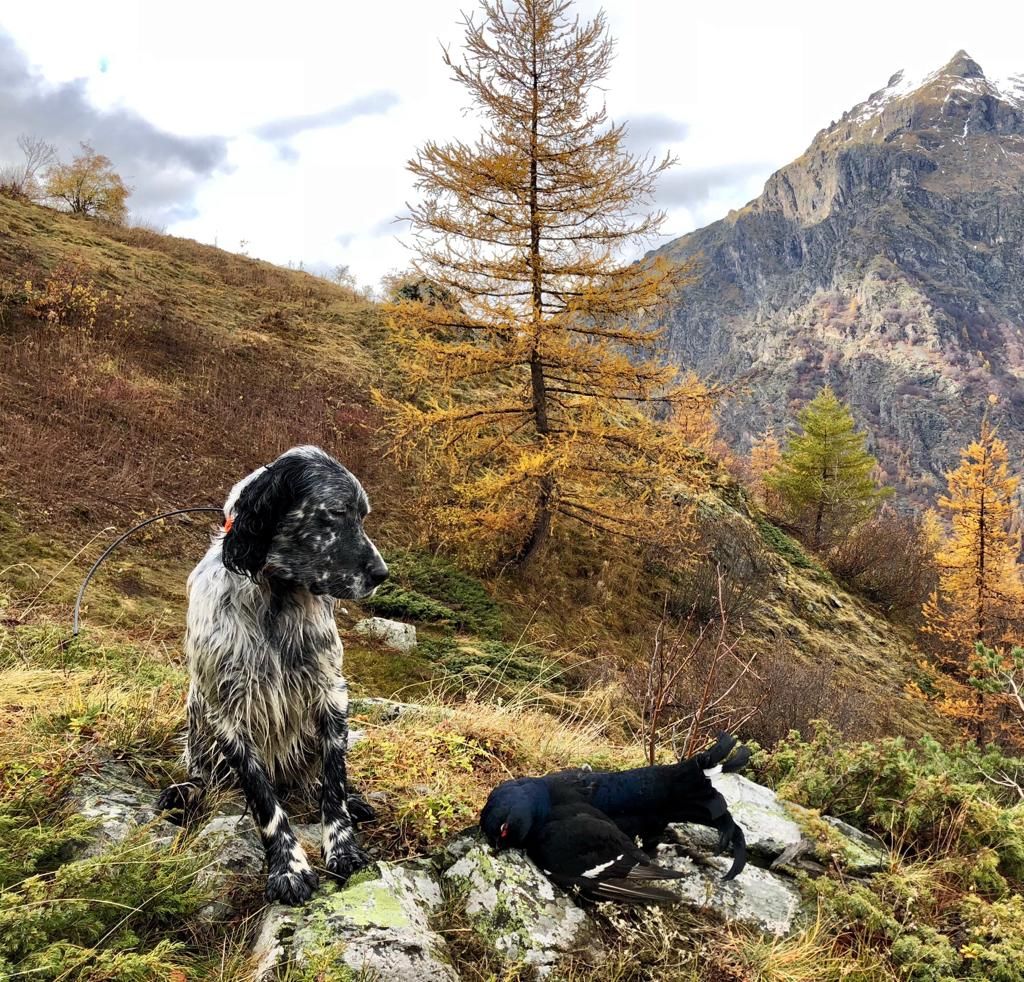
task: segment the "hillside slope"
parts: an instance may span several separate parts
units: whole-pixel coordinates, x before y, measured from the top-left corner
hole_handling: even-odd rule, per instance
[[[254,466],[301,440],[337,444],[366,423],[367,392],[378,376],[378,361],[369,350],[381,327],[373,306],[351,292],[304,273],[286,270],[197,243],[140,230],[97,225],[46,209],[0,199],[0,379],[4,408],[0,445],[4,491],[44,504],[54,514],[64,518],[69,510],[97,521],[139,506],[150,511],[196,501],[217,501],[226,475]],[[353,452],[366,441],[352,439]]]
[[[0,374],[4,407],[0,428],[0,589],[13,624],[56,618],[66,624],[78,581],[113,531],[159,511],[191,504],[218,504],[237,477],[296,443],[317,442],[334,452],[364,480],[374,504],[371,533],[391,552],[419,545],[424,531],[416,511],[415,475],[400,475],[381,457],[388,439],[369,402],[369,388],[393,380],[379,312],[373,304],[320,279],[175,238],[81,222],[51,210],[0,200]],[[938,725],[926,706],[906,701],[903,691],[917,658],[903,632],[825,573],[792,542],[752,512],[742,491],[723,478],[700,503],[695,557],[703,573],[665,579],[632,554],[558,533],[552,554],[525,580],[501,575],[488,584],[502,610],[503,640],[542,651],[577,687],[646,661],[666,596],[677,593],[686,608],[708,590],[707,572],[718,564],[744,594],[742,651],[758,666],[748,697],[764,703],[758,735],[774,737],[818,714],[839,720],[858,732],[918,731]],[[91,589],[85,620],[90,629],[165,641],[173,662],[182,626],[185,576],[204,548],[205,517],[146,530],[120,548]],[[353,637],[350,657],[366,669],[369,691],[385,695],[455,666],[487,662],[480,646],[384,665],[375,652]],[[391,612],[415,618],[423,610],[398,604]]]
[[[1024,93],[1020,78],[995,83],[962,51],[945,66],[919,82],[896,75],[883,88],[816,135],[806,153],[770,177],[761,196],[722,220],[665,245],[659,252],[673,259],[698,258],[699,276],[666,317],[672,356],[696,371],[735,383],[739,392],[723,414],[723,431],[736,446],[746,447],[769,426],[779,432],[792,418],[796,407],[829,381],[867,427],[890,479],[926,499],[988,411],[1017,455],[1024,449]]]
[[[178,239],[98,225],[0,199],[0,668],[0,721],[8,750],[0,763],[0,886],[0,959],[46,978],[254,978],[250,955],[261,906],[261,873],[210,883],[197,875],[213,863],[207,843],[187,835],[166,852],[135,831],[107,854],[83,855],[97,824],[80,807],[83,784],[123,772],[148,795],[181,775],[180,742],[188,681],[181,653],[185,576],[206,547],[207,518],[145,529],[113,555],[89,589],[82,637],[69,639],[70,609],[81,577],[106,540],[144,515],[189,503],[218,503],[239,475],[296,442],[320,442],[363,477],[375,506],[369,525],[391,562],[394,581],[369,603],[338,606],[356,727],[366,733],[351,758],[353,780],[375,793],[379,818],[363,830],[364,840],[383,860],[422,856],[473,822],[490,788],[505,777],[581,764],[616,768],[643,762],[637,695],[665,607],[677,618],[714,604],[721,569],[737,647],[716,667],[703,653],[689,665],[683,700],[729,688],[742,665],[751,664],[708,729],[743,719],[742,735],[773,745],[794,726],[811,734],[810,718],[825,717],[851,737],[950,732],[927,703],[906,693],[918,661],[907,632],[849,591],[751,505],[744,490],[709,461],[709,486],[694,497],[695,535],[689,568],[667,569],[623,545],[556,532],[550,550],[529,574],[478,581],[445,559],[423,551],[415,473],[399,473],[382,455],[388,436],[367,399],[370,386],[394,381],[379,310],[364,300],[316,278]],[[753,965],[775,956],[775,944],[746,929],[724,928],[687,914],[645,968],[633,971],[647,937],[615,941],[622,979],[672,979],[660,966],[683,959],[687,979],[722,979],[704,953],[740,945]],[[464,976],[478,982],[499,976],[500,960],[472,940],[455,898],[444,922]],[[357,619],[372,612],[416,623],[419,645],[409,653],[390,651],[355,630]],[[865,744],[862,763],[844,765],[868,783],[833,790],[862,812],[875,781],[877,752]],[[975,839],[986,844],[1006,823],[1000,799]],[[817,742],[802,752],[826,772],[837,750]],[[888,801],[919,792],[910,774],[902,784],[876,791]],[[408,718],[366,695],[424,704]],[[206,905],[227,895],[235,910],[211,924]],[[907,768],[907,747],[895,742],[886,774]],[[611,978],[602,965],[563,976],[595,982]],[[899,841],[902,827],[877,819]],[[794,754],[783,741],[779,768]]]

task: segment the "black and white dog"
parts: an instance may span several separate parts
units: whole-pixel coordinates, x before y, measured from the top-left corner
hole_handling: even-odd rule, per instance
[[[297,905],[309,899],[318,881],[278,798],[286,792],[319,790],[323,861],[328,872],[342,882],[370,861],[355,839],[346,782],[348,692],[342,672],[342,646],[334,616],[334,599],[360,599],[370,594],[388,575],[387,565],[362,528],[370,506],[358,479],[318,447],[295,447],[234,485],[224,506],[225,525],[189,578],[185,647],[190,678],[185,759],[190,780],[167,788],[159,801],[163,809],[194,812],[207,788],[234,783],[241,788],[260,831],[268,863],[267,898]]]

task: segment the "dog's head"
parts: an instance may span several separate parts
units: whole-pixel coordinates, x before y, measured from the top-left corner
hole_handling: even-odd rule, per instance
[[[231,571],[252,577],[260,575],[308,588],[313,593],[343,599],[360,599],[370,594],[388,575],[388,569],[374,544],[365,533],[362,525],[370,509],[366,494],[358,480],[334,458],[316,447],[298,447],[288,451],[271,464],[252,473],[233,488],[225,504],[226,534],[223,543],[223,564]]]

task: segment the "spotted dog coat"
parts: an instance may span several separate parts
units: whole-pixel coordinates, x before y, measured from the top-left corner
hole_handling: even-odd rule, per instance
[[[334,618],[334,600],[365,598],[387,575],[387,566],[361,527],[370,507],[357,479],[323,450],[298,446],[237,483],[224,505],[225,525],[190,576],[185,648],[190,677],[185,758],[189,779],[164,791],[161,803],[164,808],[194,811],[207,788],[236,782],[248,802],[265,846],[268,867],[267,898],[297,904],[310,898],[318,879],[293,831],[278,795],[288,790],[319,791],[324,866],[341,882],[369,861],[355,839],[347,791],[346,764],[348,692],[342,672],[342,645]]]

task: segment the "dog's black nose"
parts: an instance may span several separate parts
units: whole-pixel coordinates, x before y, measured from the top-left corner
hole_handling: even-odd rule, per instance
[[[367,579],[372,587],[376,587],[388,578],[389,572],[387,565],[382,560],[378,559],[376,563],[367,571]]]

